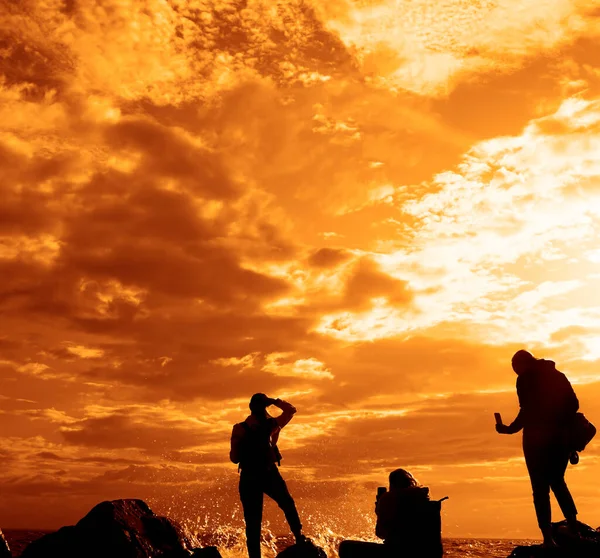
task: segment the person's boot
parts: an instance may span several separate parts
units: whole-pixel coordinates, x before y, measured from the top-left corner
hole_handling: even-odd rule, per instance
[[[543,541],[542,546],[547,549],[554,548],[558,546],[553,537],[552,530],[550,526],[549,527],[541,529],[543,537]]]
[[[579,457],[578,452],[574,451],[570,454],[569,458],[569,462],[573,465],[579,464],[578,463],[579,461]]]
[[[294,533],[295,540],[295,544],[299,545],[306,544],[310,540],[300,532],[298,533]]]
[[[568,518],[567,519],[567,526],[569,533],[573,536],[579,537],[580,536],[580,532],[579,523],[576,518],[577,517],[570,517]]]

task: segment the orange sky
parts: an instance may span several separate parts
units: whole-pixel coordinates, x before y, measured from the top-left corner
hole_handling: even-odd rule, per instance
[[[446,536],[538,536],[519,437],[496,436],[492,412],[512,420],[517,408],[510,357],[521,346],[553,360],[571,378],[587,415],[598,424],[600,393],[600,8],[587,0],[378,0],[0,0],[0,527],[55,527],[75,521],[101,499],[136,496],[148,499],[157,510],[202,526],[241,524],[236,492],[236,467],[227,461],[231,424],[246,417],[248,396],[257,391],[289,399],[300,411],[282,436],[283,468],[310,535],[326,527],[344,535],[371,530],[374,490],[394,467],[407,467],[439,497],[449,495],[444,517]],[[600,446],[594,442],[567,476],[585,523],[600,525]],[[270,504],[266,516],[277,527],[282,519]]]

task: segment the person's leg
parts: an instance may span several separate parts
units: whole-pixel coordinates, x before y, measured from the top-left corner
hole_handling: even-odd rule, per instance
[[[264,492],[275,501],[284,513],[291,530],[298,542],[303,540],[301,523],[294,500],[290,494],[286,484],[278,469],[275,468],[270,470],[264,488]]]
[[[239,489],[246,528],[246,532],[247,546],[249,558],[261,558],[261,551],[260,544],[263,504],[263,495],[262,480],[259,475],[249,473],[242,470],[240,477]]]
[[[548,467],[548,453],[543,445],[530,442],[524,444],[524,451],[525,459],[531,482],[533,494],[533,498],[538,524],[543,536],[545,546],[554,546],[551,528],[550,481]]]
[[[392,553],[382,544],[371,542],[346,540],[341,542],[339,546],[339,558],[392,558]]]
[[[561,447],[556,447],[552,455],[550,475],[550,486],[556,498],[560,508],[565,518],[572,527],[576,526],[577,509],[572,496],[565,481],[565,475],[569,459],[569,451]]]

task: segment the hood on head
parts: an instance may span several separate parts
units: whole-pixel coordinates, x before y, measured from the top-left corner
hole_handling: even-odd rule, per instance
[[[556,370],[555,362],[551,360],[541,359],[537,359],[536,369],[546,372],[547,371],[552,371]]]

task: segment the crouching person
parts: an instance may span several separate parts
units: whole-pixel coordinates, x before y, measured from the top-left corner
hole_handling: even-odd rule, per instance
[[[446,499],[435,501],[430,500],[428,487],[421,486],[409,472],[403,469],[398,469],[389,474],[389,491],[382,487],[378,488],[375,510],[377,518],[375,535],[383,540],[383,544],[371,542],[355,541],[342,541],[339,548],[339,558],[394,558],[418,556],[422,558],[440,558],[443,554],[441,534],[441,502]]]

